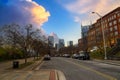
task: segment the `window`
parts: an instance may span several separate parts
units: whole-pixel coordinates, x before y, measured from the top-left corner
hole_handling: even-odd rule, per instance
[[[117,26],[114,26],[114,29],[117,30]]]
[[[112,26],[112,22],[111,23],[110,21],[109,26]]]
[[[114,18],[116,18],[116,15],[114,15]]]
[[[118,31],[117,32],[116,30],[115,35],[118,35]]]
[[[114,16],[112,16],[112,21],[114,18]]]
[[[119,21],[120,23],[120,19],[119,17]]]
[[[115,25],[117,22],[115,19],[113,23]]]
[[[105,20],[105,24],[107,21],[108,20]]]
[[[120,14],[120,13],[118,13],[117,15],[119,18]]]
[[[111,27],[110,30],[111,31],[114,29]]]
[[[112,17],[110,17],[110,22],[112,19]]]
[[[107,27],[108,27],[107,23],[106,26]]]

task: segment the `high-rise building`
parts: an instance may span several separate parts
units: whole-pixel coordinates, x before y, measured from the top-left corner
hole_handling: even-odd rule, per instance
[[[82,26],[81,24],[81,28],[82,40],[82,44],[81,44],[83,48],[81,49],[84,51],[86,51],[88,47],[87,44],[88,46],[88,40],[87,39],[88,35],[89,27],[92,27],[90,25]],[[78,43],[79,43],[79,42],[78,41]]]
[[[65,46],[64,39],[59,39],[59,49]]]
[[[58,52],[59,48],[59,44],[57,42],[55,45],[55,48]]]
[[[54,37],[52,36],[48,36],[48,43],[50,47],[54,47]]]
[[[68,41],[67,46],[73,46],[73,41]]]

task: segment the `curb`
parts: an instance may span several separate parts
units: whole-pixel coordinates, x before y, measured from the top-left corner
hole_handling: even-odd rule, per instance
[[[64,73],[62,71],[56,70],[57,80],[66,80]]]
[[[64,73],[58,70],[51,70],[50,73],[49,80],[66,80]]]
[[[38,70],[39,69],[38,65],[40,65],[42,63],[43,59],[42,57],[40,60],[33,64],[35,65],[32,67],[32,70]]]

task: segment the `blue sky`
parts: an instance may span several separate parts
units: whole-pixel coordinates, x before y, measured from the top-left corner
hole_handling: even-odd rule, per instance
[[[80,24],[75,22],[74,21],[72,14],[68,11],[61,5],[55,0],[41,0],[37,1],[39,0],[33,0],[35,1],[41,5],[45,7],[44,8],[50,12],[50,16],[48,22],[46,22],[43,26],[44,30],[45,28],[46,33],[51,34],[49,33],[53,32],[58,35],[59,38],[62,38],[66,40],[64,41],[74,40],[75,42],[76,43],[78,39],[79,38],[81,37],[81,33]]]
[[[44,30],[45,28],[46,33],[51,34],[49,33],[53,32],[57,34],[59,38],[61,38],[65,39],[65,41],[73,40],[75,44],[76,42],[77,44],[78,39],[81,38],[81,23],[83,23],[83,25],[89,25],[92,21],[92,20],[94,21],[95,20],[91,19],[92,17],[92,15],[90,15],[90,12],[92,12],[92,10],[96,10],[97,12],[97,9],[94,8],[97,6],[100,8],[102,8],[99,10],[98,8],[98,12],[102,13],[101,14],[103,13],[99,11],[101,10],[102,11],[107,13],[107,10],[109,11],[116,7],[117,6],[117,3],[112,0],[107,0],[103,2],[102,0],[97,0],[99,1],[93,0],[88,0],[90,1],[86,0],[33,0],[35,1],[39,4],[43,6],[44,8],[50,12],[50,16],[48,22],[46,22],[43,26]],[[108,8],[109,9],[103,10],[102,9],[103,8],[101,4],[105,5],[103,6],[108,6]],[[93,6],[93,3],[97,3],[98,5]],[[112,5],[110,9],[109,7],[110,7],[109,4]],[[71,8],[69,7],[73,8],[73,10],[68,8]],[[79,8],[75,10],[74,10],[75,8]],[[98,18],[97,16],[96,19]],[[114,6],[115,4],[116,6]],[[81,4],[82,3],[84,4]],[[89,8],[90,7],[92,8]],[[87,11],[84,11],[85,10]]]
[[[65,41],[66,42],[71,40],[74,41],[74,44],[77,43],[78,39],[81,38],[81,24],[84,25],[90,25],[91,22],[95,22],[99,17],[90,13],[93,11],[100,13],[101,15],[105,15],[106,14],[112,10],[120,6],[120,1],[118,0],[0,0],[0,25],[8,24],[12,23],[16,23],[24,25],[30,24],[30,23],[34,25],[35,27],[40,28],[43,30],[43,34],[49,34],[53,33],[57,35],[60,38],[64,39]]]

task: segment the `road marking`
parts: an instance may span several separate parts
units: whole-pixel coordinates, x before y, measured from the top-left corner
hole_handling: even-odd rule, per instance
[[[64,60],[65,61],[73,64],[77,66],[85,69],[96,73],[110,80],[117,80],[117,79],[111,76],[106,74],[93,69],[85,66],[82,64],[81,65],[70,61]]]

